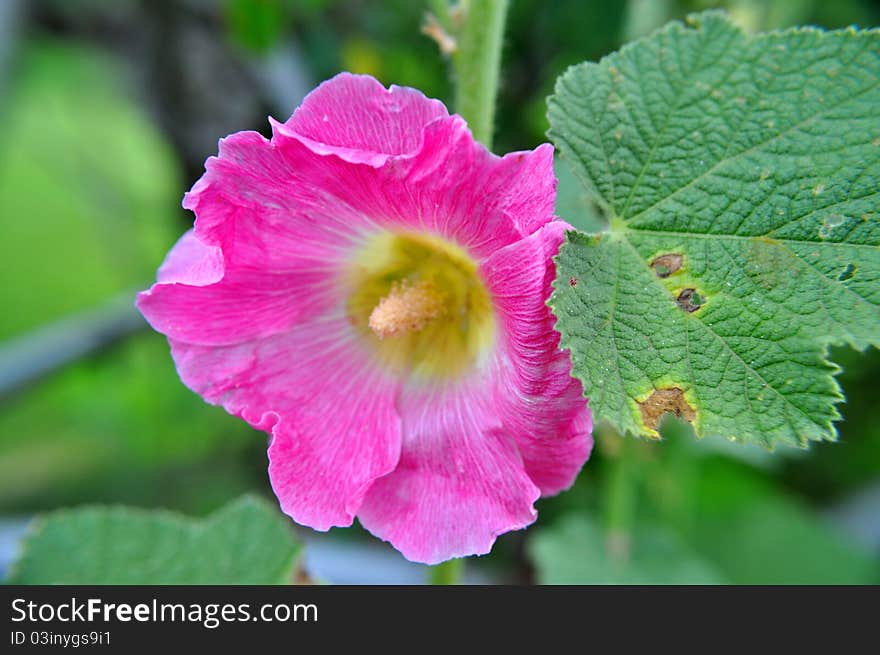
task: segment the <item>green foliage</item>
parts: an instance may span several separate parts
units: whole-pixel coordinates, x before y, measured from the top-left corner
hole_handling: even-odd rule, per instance
[[[291,582],[300,551],[288,520],[274,507],[255,497],[246,496],[226,506],[203,520],[195,520],[165,511],[148,511],[119,507],[93,507],[58,511],[38,520],[9,576],[9,584],[282,584]]]
[[[153,278],[156,267],[181,231],[175,222],[180,197],[178,171],[172,153],[135,103],[126,99],[118,81],[118,70],[108,59],[89,49],[42,41],[19,55],[21,63],[11,81],[9,92],[2,97],[2,116],[7,130],[0,147],[0,231],[0,258],[5,263],[0,274],[0,301],[7,310],[0,321],[0,338],[6,338],[75,311],[92,307],[120,291],[136,289]]]
[[[94,50],[42,39],[20,53],[16,71],[2,100],[2,113],[7,130],[0,147],[0,256],[5,264],[0,275],[0,301],[6,309],[0,323],[1,340],[126,294],[134,301],[135,290],[148,286],[165,254],[183,229],[177,164],[171,150],[137,104],[126,96],[117,65]],[[0,407],[0,508],[31,509],[104,497],[122,500],[177,503],[198,507],[227,499],[249,484],[226,470],[225,492],[212,492],[210,502],[189,499],[179,482],[145,484],[157,468],[186,465],[221,449],[238,450],[251,441],[252,430],[238,421],[229,421],[222,409],[210,407],[179,383],[164,337],[147,332],[113,348],[111,352],[71,366]]]
[[[34,509],[107,497],[126,502],[172,503],[179,508],[202,508],[206,503],[191,494],[205,495],[208,489],[196,489],[178,476],[190,465],[214,455],[234,456],[249,444],[255,445],[253,456],[262,459],[258,449],[266,442],[243,423],[231,420],[221,408],[209,406],[180,383],[163,336],[148,333],[133,337],[103,357],[79,363],[59,373],[5,405],[0,412],[0,509],[25,506]],[[215,470],[222,465],[215,461],[209,465],[215,471],[207,479],[223,474],[223,480],[217,479],[208,504],[223,501],[253,484],[244,471]],[[159,476],[169,469],[178,469],[169,481],[162,480]]]
[[[847,538],[825,519],[812,512],[804,503],[777,489],[756,473],[734,463],[713,459],[703,464],[699,482],[690,490],[696,504],[690,526],[684,531],[687,542],[702,556],[713,563],[735,584],[876,584],[880,578],[880,561],[867,550]]]
[[[287,26],[289,10],[287,3],[282,0],[225,0],[225,18],[232,37],[240,46],[258,53],[262,53],[268,51],[278,42]]]
[[[845,343],[860,349],[880,344],[880,227],[876,213],[880,172],[880,58],[880,31],[796,29],[748,37],[722,14],[711,12],[691,17],[689,27],[677,22],[601,61],[573,67],[559,79],[549,103],[550,137],[610,220],[612,231],[597,237],[571,233],[557,260],[558,276],[550,303],[594,413],[622,431],[654,437],[660,416],[670,411],[692,422],[698,435],[713,435],[772,446],[833,438],[841,395],[825,353],[829,345]]]
[[[631,583],[693,583],[717,581],[735,584],[875,584],[880,578],[880,559],[800,499],[778,487],[776,474],[712,452],[681,432],[674,434],[667,424],[662,428],[665,443],[629,440],[626,456],[636,509],[632,519],[617,530],[600,528],[584,510],[585,500],[571,502],[565,495],[546,501],[541,508],[542,524],[531,533],[530,556],[536,567],[539,582],[568,584],[616,582]],[[605,468],[615,463],[604,451],[601,438],[592,476],[581,476],[574,490],[583,493],[586,485],[606,476]],[[789,450],[795,460],[813,459],[813,453]],[[780,465],[791,457],[765,456],[770,464]],[[629,556],[622,546],[631,530]],[[601,490],[601,498],[608,503],[608,485]],[[845,449],[845,443],[828,450]],[[605,435],[614,442],[620,437]]]
[[[539,531],[529,543],[531,554],[537,568],[538,582],[544,584],[618,584],[629,585],[652,584],[721,584],[726,581],[711,565],[705,562],[672,534],[654,526],[642,525],[635,534],[628,538],[628,546],[619,545],[619,549],[627,551],[615,554],[600,529],[586,517],[570,515],[556,525]]]
[[[769,494],[761,501],[727,512],[712,512],[713,517],[704,521],[701,531],[694,536],[694,547],[706,557],[710,557],[736,584],[876,584],[880,579],[880,568],[877,561],[864,550],[858,548],[794,501]]]

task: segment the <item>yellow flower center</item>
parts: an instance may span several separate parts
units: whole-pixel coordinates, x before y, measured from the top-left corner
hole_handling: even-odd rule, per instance
[[[369,327],[379,339],[398,336],[421,330],[429,323],[445,314],[445,294],[438,292],[431,281],[422,281],[414,284],[405,280],[400,283],[393,283],[389,294],[379,301],[371,313],[369,319]]]
[[[369,240],[358,253],[349,272],[351,292],[346,305],[349,317],[379,361],[394,372],[424,378],[455,378],[472,370],[489,351],[494,337],[494,317],[489,293],[479,275],[476,262],[461,248],[441,238],[420,233],[382,233]]]

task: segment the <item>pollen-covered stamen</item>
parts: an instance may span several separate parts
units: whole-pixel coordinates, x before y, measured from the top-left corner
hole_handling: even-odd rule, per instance
[[[405,281],[393,283],[390,293],[381,299],[371,312],[369,319],[369,326],[379,339],[399,336],[421,330],[432,321],[442,316],[445,312],[445,297],[430,280],[414,283]]]
[[[489,355],[496,331],[492,300],[482,279],[478,263],[468,252],[452,242],[431,234],[419,233],[396,233],[382,231],[367,239],[360,250],[354,253],[344,283],[350,292],[344,305],[350,324],[364,342],[365,352],[370,352],[386,371],[405,378],[422,380],[457,378],[472,370]]]

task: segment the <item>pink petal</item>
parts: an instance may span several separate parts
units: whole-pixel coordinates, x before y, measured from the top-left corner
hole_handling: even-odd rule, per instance
[[[221,247],[227,262],[279,271],[325,269],[345,261],[366,236],[381,228],[398,231],[427,231],[454,240],[479,259],[531,232],[551,220],[555,193],[551,146],[544,145],[532,152],[512,153],[500,159],[474,140],[461,117],[448,117],[440,102],[427,100],[416,90],[396,88],[388,91],[372,78],[342,75],[322,85],[287,124],[274,123],[271,141],[254,132],[240,132],[221,140],[219,155],[206,161],[206,173],[186,196],[183,205],[197,213],[195,233],[204,244]],[[374,121],[386,126],[382,130],[404,133],[414,149],[386,147],[383,151],[407,150],[407,157],[385,157],[379,168],[356,163],[313,149],[314,144],[292,128],[300,123],[313,126],[324,103],[357,113],[364,111],[350,94],[352,83],[364,93],[397,100],[406,111],[381,113]],[[360,124],[352,130],[368,129]],[[348,140],[346,148],[358,142]]]
[[[185,196],[183,205],[196,213],[195,233],[204,243],[221,247],[226,259],[240,265],[280,272],[333,268],[347,259],[351,250],[367,232],[375,232],[375,223],[347,203],[344,196],[335,195],[326,189],[324,178],[333,171],[328,158],[316,155],[300,143],[291,139],[269,140],[254,132],[239,132],[221,140],[218,156],[207,159],[205,174]]]
[[[206,245],[190,231],[185,233],[169,253],[157,274],[158,283],[138,295],[137,306],[153,328],[174,339],[212,344],[230,344],[277,332],[284,329],[295,320],[298,309],[288,293],[295,280],[289,276],[286,283],[254,271],[226,270],[220,247]],[[243,312],[248,312],[252,320],[242,321]]]
[[[308,166],[311,183],[336,199],[340,206],[354,216],[349,222],[368,220],[376,227],[397,231],[422,231],[445,237],[470,251],[474,257],[481,258],[531,232],[552,219],[555,183],[552,173],[552,147],[543,146],[532,152],[514,153],[499,159],[474,140],[461,117],[453,116],[433,122],[424,128],[422,148],[405,159],[390,158],[380,167],[359,165],[334,157],[326,157]],[[299,138],[276,124],[272,144],[291,158],[305,159],[297,149]]]
[[[215,283],[223,277],[224,268],[222,252],[219,248],[205,245],[189,229],[178,241],[168,254],[157,272],[157,282],[171,284],[176,283],[199,286]]]
[[[569,487],[588,458],[593,445],[591,416],[579,381],[571,377],[569,353],[559,349],[559,334],[554,329],[555,320],[546,303],[555,273],[552,260],[570,226],[560,221],[553,221],[529,237],[498,251],[482,264],[481,271],[492,291],[497,314],[502,323],[493,374],[494,399],[506,433],[516,442],[524,460],[526,471],[545,496],[554,494]]]
[[[514,152],[506,154],[497,165],[498,175],[504,179],[505,191],[503,195],[502,205],[504,213],[512,219],[521,235],[529,235],[553,219],[555,204],[557,182],[553,169],[553,146],[549,144],[542,144],[533,151]]]
[[[513,442],[504,436],[494,411],[478,382],[467,386],[456,386],[447,390],[411,389],[403,391],[398,407],[403,423],[403,441],[398,468],[375,482],[369,491],[358,514],[361,524],[373,534],[392,543],[404,556],[413,561],[433,564],[451,558],[489,552],[497,535],[525,527],[536,519],[534,504],[540,492],[525,473],[521,459]]]
[[[368,229],[374,232],[375,227],[333,196],[328,196],[304,171],[315,170],[318,157],[299,144],[289,147],[289,157],[257,133],[240,132],[221,141],[220,156],[207,161],[207,171],[184,200],[184,205],[198,213],[193,237],[182,239],[161,269],[158,283],[138,296],[138,307],[155,329],[178,341],[218,345],[228,345],[277,334],[342,302],[344,265]],[[207,267],[208,275],[195,278],[192,270]],[[200,262],[207,252],[209,265]]]
[[[388,90],[371,76],[342,73],[320,85],[306,97],[303,103],[279,130],[295,134],[317,154],[333,154],[349,162],[381,166],[392,156],[407,156],[420,150],[425,126],[437,119],[448,116],[446,108],[440,101],[426,98],[421,92],[411,88],[393,86]]]
[[[227,271],[220,282],[201,286],[173,283],[158,283],[138,295],[136,305],[153,328],[175,340],[208,345],[229,345],[284,332],[297,323],[320,312],[335,303],[334,280],[325,273],[316,272],[297,274],[272,275],[261,270],[234,269]]]
[[[324,319],[300,326],[290,332],[259,341],[221,348],[172,341],[172,352],[182,381],[212,404],[220,404],[231,413],[242,417],[257,429],[271,431],[269,477],[283,510],[299,523],[320,530],[351,524],[373,480],[392,471],[397,463],[400,446],[400,421],[393,406],[398,384],[384,376],[354,342],[347,319]]]

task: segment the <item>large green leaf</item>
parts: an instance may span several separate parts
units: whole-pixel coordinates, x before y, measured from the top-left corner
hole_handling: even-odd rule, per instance
[[[571,233],[558,256],[558,276],[550,303],[594,413],[624,431],[654,437],[660,416],[670,411],[692,422],[698,435],[712,434],[772,446],[835,438],[836,403],[843,400],[826,355],[828,344],[845,343],[860,349],[880,343],[880,225],[877,214],[880,161],[880,31],[794,29],[749,37],[719,12],[691,16],[689,27],[678,22],[601,60],[572,67],[559,80],[549,103],[550,137],[610,219],[611,231],[596,237]]]
[[[656,527],[643,525],[633,534],[629,554],[617,555],[609,552],[603,533],[591,520],[581,516],[571,515],[564,518],[555,526],[539,531],[529,543],[532,558],[536,565],[539,582],[545,584],[719,584],[725,582],[722,576],[670,533]]]
[[[278,584],[291,582],[300,549],[287,519],[265,501],[247,495],[200,521],[163,511],[149,511],[120,507],[89,507],[52,513],[41,519],[25,543],[21,556],[13,566],[9,584]]]

